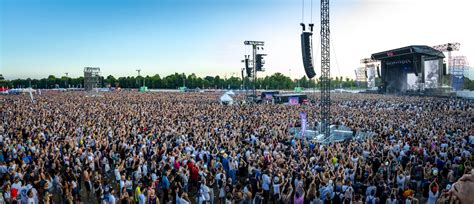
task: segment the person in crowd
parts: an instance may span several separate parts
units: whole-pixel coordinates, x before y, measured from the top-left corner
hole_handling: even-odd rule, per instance
[[[474,180],[471,173],[474,152],[473,101],[455,98],[446,98],[340,93],[332,95],[331,124],[336,124],[339,129],[352,131],[353,139],[329,144],[320,144],[294,133],[302,126],[299,113],[307,113],[308,128],[315,128],[314,121],[320,121],[320,101],[316,98],[306,105],[254,104],[220,105],[217,100],[219,93],[140,93],[128,91],[105,93],[100,97],[85,97],[84,92],[44,93],[36,97],[36,103],[32,103],[27,95],[0,95],[2,106],[0,117],[0,201],[7,203],[98,203],[246,203],[386,203],[390,204],[427,202],[436,203],[451,201],[473,203]],[[234,97],[236,101],[243,100],[245,96],[239,94]]]

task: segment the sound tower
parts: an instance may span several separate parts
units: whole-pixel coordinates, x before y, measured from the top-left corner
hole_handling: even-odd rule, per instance
[[[252,69],[253,68],[249,67],[249,59],[245,59],[245,67],[248,78],[249,77],[253,76],[252,75]]]
[[[303,32],[301,35],[301,39],[302,55],[303,63],[305,71],[306,74],[309,79],[312,79],[316,74],[314,70],[313,61],[312,62],[311,39],[312,33],[310,32]]]

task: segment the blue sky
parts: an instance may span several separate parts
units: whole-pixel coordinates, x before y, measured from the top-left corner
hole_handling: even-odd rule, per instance
[[[249,51],[243,44],[243,40],[262,40],[266,42],[265,51],[268,55],[266,59],[266,75],[276,72],[291,73],[292,78],[304,76],[299,41],[302,1],[298,0],[61,0],[0,0],[0,72],[8,79],[29,77],[36,78],[45,77],[51,74],[62,76],[66,72],[75,77],[81,75],[84,66],[100,66],[104,75],[124,76],[136,74],[135,69],[140,68],[145,75],[159,74],[163,76],[176,72],[195,73],[200,76],[212,75],[231,76],[240,76],[240,59]],[[411,44],[423,44],[432,45],[460,41],[463,53],[469,57],[473,50],[472,30],[456,19],[469,18],[469,10],[464,7],[472,6],[469,1],[453,0],[449,5],[437,0],[419,0],[415,3],[407,0],[332,0],[331,4],[332,36],[332,75],[340,75],[352,77],[354,69],[359,66],[359,58],[367,57],[372,53]],[[407,15],[421,19],[432,18],[439,23],[421,23],[417,25],[407,25]],[[319,1],[314,0],[313,5],[313,18],[318,27]],[[451,17],[440,17],[445,8],[452,8],[458,11]],[[309,23],[310,13],[310,0],[306,0],[305,20]],[[457,31],[453,32],[444,28],[451,22],[456,22]],[[314,47],[319,49],[318,39],[316,34]],[[320,64],[317,58],[315,65]],[[433,5],[427,7],[428,2]]]

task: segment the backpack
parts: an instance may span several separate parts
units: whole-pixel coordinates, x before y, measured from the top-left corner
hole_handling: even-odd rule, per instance
[[[422,178],[423,169],[419,166],[415,167],[415,177],[417,180],[421,180]]]
[[[338,192],[336,192],[335,195],[332,200],[334,202],[332,203],[338,204],[336,203],[341,203],[341,197],[342,193]]]
[[[349,188],[348,186],[344,192],[344,198],[351,198],[351,191],[350,193]]]
[[[109,194],[108,193],[104,195],[102,199],[102,203],[109,204],[110,204]]]
[[[376,197],[370,196],[369,195],[369,199],[367,203],[368,204],[375,204],[375,200],[374,202],[375,198]]]
[[[255,196],[254,200],[254,204],[263,204],[263,197],[260,196],[260,195],[256,195],[258,196]]]

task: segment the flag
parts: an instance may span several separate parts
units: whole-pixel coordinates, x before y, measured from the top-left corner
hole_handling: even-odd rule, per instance
[[[300,113],[301,123],[301,135],[303,138],[306,130],[307,123],[306,125],[307,121],[307,117],[306,113],[302,112]]]

